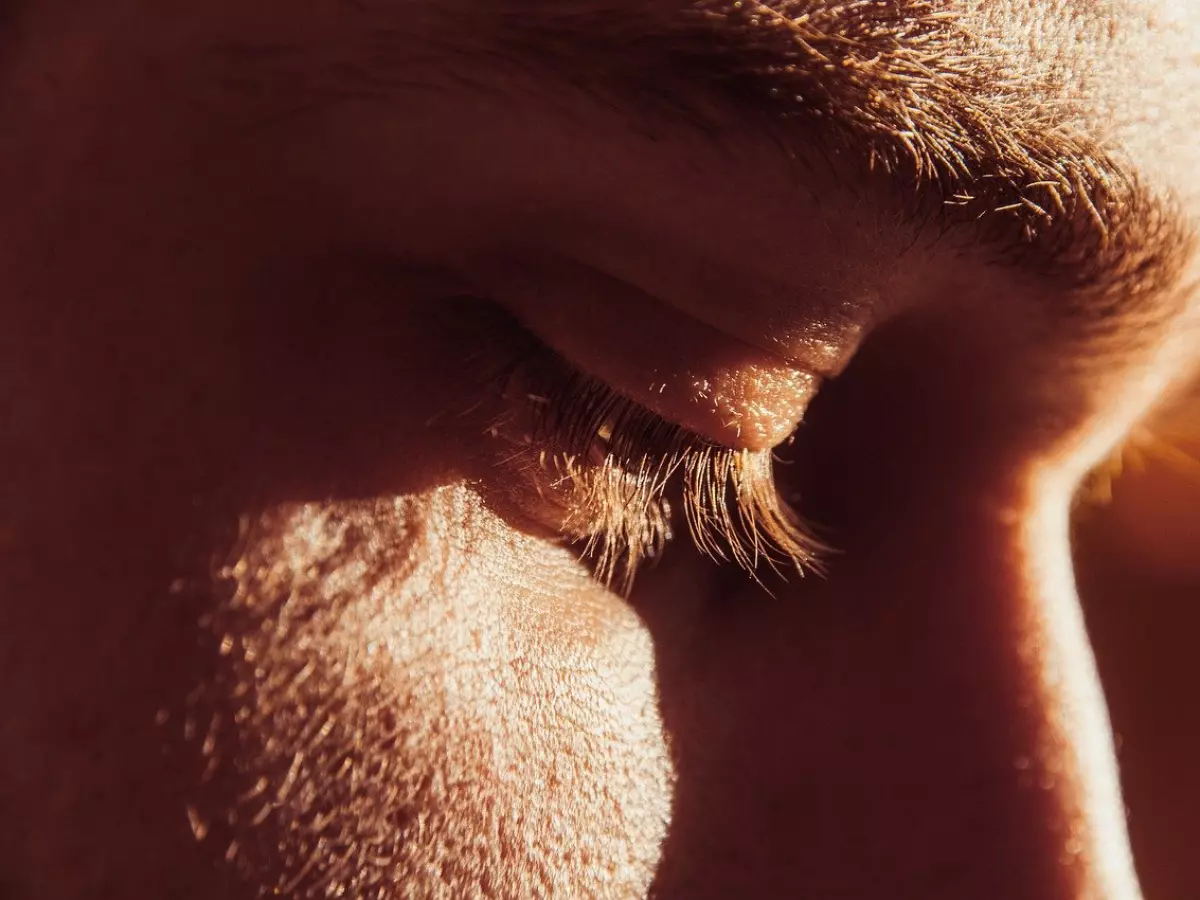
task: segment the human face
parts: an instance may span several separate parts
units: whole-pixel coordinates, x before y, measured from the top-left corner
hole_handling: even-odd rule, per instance
[[[1200,304],[1196,301],[1200,12],[1170,0],[922,3],[357,2],[44,3],[21,5],[0,28],[0,240],[4,493],[0,566],[0,659],[5,669],[0,892],[12,897],[559,897],[1130,898],[1138,896],[1106,710],[1074,586],[1068,516],[1079,481],[1194,372]]]

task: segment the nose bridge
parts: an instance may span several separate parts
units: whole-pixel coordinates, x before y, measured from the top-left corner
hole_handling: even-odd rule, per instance
[[[1087,895],[1122,900],[1140,897],[1128,838],[1108,711],[1076,590],[1070,561],[1068,501],[1049,483],[1040,492],[1043,501],[1020,519],[1014,535],[1016,544],[1019,631],[1015,654],[1028,679],[1028,694],[1019,700],[1034,711],[1042,733],[1036,746],[1043,787],[1060,795],[1060,805],[1068,815],[1062,852],[1068,864],[1079,859]],[[1020,758],[1014,764],[1032,769],[1036,760]]]
[[[896,704],[892,745],[921,773],[909,787],[914,817],[941,816],[944,822],[924,844],[912,844],[910,853],[927,855],[928,872],[946,871],[948,847],[964,854],[962,871],[1008,870],[992,884],[973,885],[966,893],[981,898],[1017,896],[1032,900],[1135,900],[1140,897],[1130,851],[1107,710],[1074,583],[1070,554],[1069,489],[1061,483],[1031,479],[1004,501],[981,492],[925,494],[924,519],[913,510],[898,519],[915,530],[864,550],[877,558],[875,581],[893,580],[894,594],[857,592],[891,606],[868,643],[897,680],[912,679],[908,688],[882,691],[883,704]],[[888,777],[906,778],[883,755],[876,760]],[[970,840],[953,840],[958,827],[975,830]]]
[[[834,569],[827,583],[798,585],[767,604],[741,604],[709,636],[661,686],[664,720],[673,737],[679,782],[660,883],[663,897],[754,896],[1008,900],[1135,900],[1140,896],[1129,850],[1107,715],[1071,574],[1067,496],[1047,490],[1039,503],[985,504],[948,491],[914,498],[914,509],[897,510],[891,526],[852,547],[854,566]]]

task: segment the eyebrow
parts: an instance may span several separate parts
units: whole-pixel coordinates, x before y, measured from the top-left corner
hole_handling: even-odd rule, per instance
[[[1193,235],[1169,199],[1154,193],[1087,130],[1062,125],[1062,87],[1032,78],[966,28],[961,17],[925,0],[828,4],[802,0],[693,0],[679,4],[526,0],[490,13],[490,28],[503,56],[626,107],[652,121],[670,119],[715,130],[729,127],[728,113],[770,133],[782,144],[837,161],[834,169],[884,175],[910,218],[948,229],[970,228],[973,241],[1005,264],[1018,265],[1057,281],[1091,313],[1108,316],[1162,294],[1178,281],[1191,254]]]

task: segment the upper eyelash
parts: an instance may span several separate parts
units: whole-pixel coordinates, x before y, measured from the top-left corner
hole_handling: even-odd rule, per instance
[[[531,335],[529,346],[505,377],[506,393],[520,408],[524,422],[521,454],[526,463],[549,475],[563,503],[561,531],[584,544],[584,555],[592,560],[597,576],[607,584],[616,581],[627,594],[641,563],[658,557],[674,534],[669,489],[678,482],[685,522],[697,549],[715,560],[736,562],[758,582],[761,564],[779,572],[788,565],[800,573],[822,570],[821,557],[829,549],[813,536],[775,488],[771,450],[737,450],[721,446],[668,421],[592,376],[581,372]]]

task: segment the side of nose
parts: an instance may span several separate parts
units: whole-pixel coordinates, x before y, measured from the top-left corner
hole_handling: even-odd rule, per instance
[[[720,613],[719,622],[676,652],[669,638],[659,638],[662,708],[675,753],[678,777],[674,812],[658,883],[658,897],[810,897],[1011,900],[1132,900],[1140,896],[1128,847],[1110,729],[1070,570],[1066,498],[1009,497],[1007,501],[945,490],[937,496],[912,492],[913,509],[895,509],[895,525],[855,545],[856,565],[838,569],[828,582],[801,585],[771,601],[739,600]]]

